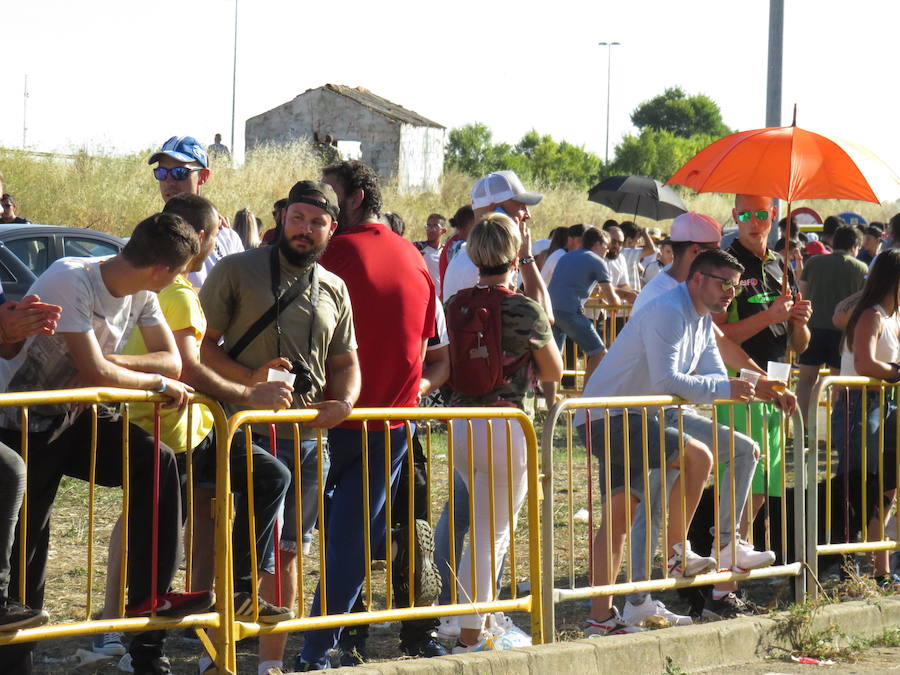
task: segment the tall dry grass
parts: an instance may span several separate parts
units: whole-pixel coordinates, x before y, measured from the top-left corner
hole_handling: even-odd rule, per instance
[[[69,157],[38,157],[21,151],[0,149],[0,167],[6,178],[6,190],[16,195],[20,214],[34,222],[87,227],[126,236],[138,221],[162,208],[158,187],[146,161],[154,149],[149,148],[142,152],[121,156],[81,152]],[[273,201],[286,195],[297,180],[319,177],[322,166],[319,159],[307,144],[300,142],[289,146],[260,148],[249,154],[244,164],[237,168],[215,167],[203,192],[230,218],[237,210],[247,207],[263,218],[266,227],[271,226],[270,212]],[[467,203],[474,178],[453,172],[444,175],[439,193],[402,194],[394,183],[384,186],[384,210],[400,213],[408,225],[407,238],[424,239],[424,223],[429,213],[438,212],[450,217],[459,206]],[[532,229],[537,236],[543,236],[556,226],[578,223],[601,223],[608,218],[626,219],[630,214],[616,214],[607,208],[588,201],[584,191],[574,187],[529,186],[546,194],[543,202],[533,209]],[[870,220],[886,221],[900,209],[900,202],[880,205],[842,200],[816,200],[794,204],[811,206],[824,216],[851,210]],[[712,215],[724,225],[731,224],[732,196],[716,194],[686,194],[685,201],[689,209]],[[671,221],[656,222],[638,218],[639,225],[656,225],[667,231]]]

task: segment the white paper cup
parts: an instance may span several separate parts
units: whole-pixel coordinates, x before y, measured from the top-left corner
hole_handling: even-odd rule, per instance
[[[293,386],[296,377],[294,373],[277,369],[270,369],[268,371],[268,376],[267,381],[282,381],[292,386]]]
[[[761,374],[755,371],[745,368],[740,370],[740,379],[751,383],[755,388],[761,375]]]
[[[787,363],[768,361],[767,368],[767,375],[768,379],[782,382],[786,384],[789,378],[791,368],[791,364]]]

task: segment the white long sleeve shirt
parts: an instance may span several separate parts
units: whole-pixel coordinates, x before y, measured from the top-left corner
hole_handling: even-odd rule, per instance
[[[729,378],[716,345],[711,314],[700,316],[691,299],[686,284],[682,283],[675,288],[661,295],[630,319],[588,381],[584,393],[584,397],[638,396],[664,395],[677,396],[696,403],[710,403],[717,399],[726,399],[730,394]],[[585,423],[584,411],[579,411],[574,419],[577,426]],[[621,409],[610,409],[611,414],[621,414]]]

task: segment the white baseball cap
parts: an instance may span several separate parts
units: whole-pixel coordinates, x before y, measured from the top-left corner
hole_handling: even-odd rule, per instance
[[[471,191],[472,204],[473,208],[480,208],[510,200],[514,200],[530,206],[538,204],[543,198],[543,194],[526,191],[521,181],[514,171],[504,170],[488,174],[477,181]]]
[[[698,243],[719,243],[722,236],[722,227],[715,219],[707,215],[694,212],[686,212],[676,217],[672,223],[670,233],[665,243],[689,242]]]

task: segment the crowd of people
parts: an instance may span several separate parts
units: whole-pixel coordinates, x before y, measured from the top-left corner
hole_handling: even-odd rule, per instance
[[[792,237],[769,247],[778,208],[768,196],[736,195],[733,214],[738,233],[724,249],[722,226],[708,215],[688,211],[674,219],[668,237],[626,221],[562,226],[533,242],[528,220],[544,195],[528,190],[512,170],[480,177],[455,215],[429,214],[421,242],[404,239],[404,218],[385,211],[376,174],[360,161],[337,161],[294,185],[273,207],[274,227],[261,234],[261,220],[244,208],[229,222],[201,192],[214,170],[204,146],[189,137],[173,137],[148,159],[161,192],[161,210],[138,223],[121,253],[105,258],[65,258],[52,263],[21,301],[0,304],[0,387],[11,392],[102,386],[158,392],[166,404],[132,404],[128,427],[119,408],[103,407],[95,423],[80,405],[48,404],[29,409],[27,470],[21,457],[23,420],[17,409],[0,408],[0,630],[39,626],[49,619],[43,608],[52,508],[62,476],[90,479],[92,442],[96,438],[96,483],[122,485],[122,438],[127,438],[131,506],[112,532],[103,618],[117,617],[122,575],[127,575],[126,616],[187,616],[213,607],[216,440],[211,412],[189,399],[196,390],[222,403],[226,410],[312,408],[316,417],[302,425],[299,445],[289,424],[268,435],[236,436],[229,456],[236,510],[233,532],[235,618],[271,625],[294,617],[300,556],[310,550],[316,527],[323,533],[326,588],[316,588],[310,615],[363,612],[367,557],[394,559],[394,597],[399,606],[496,600],[506,556],[527,491],[525,435],[500,417],[452,421],[453,494],[433,533],[428,522],[428,462],[414,427],[394,420],[386,430],[347,419],[355,408],[403,408],[440,400],[453,407],[526,408],[529,397],[558,401],[564,354],[577,345],[585,356],[583,397],[674,395],[701,405],[724,399],[713,420],[693,409],[579,411],[574,422],[582,441],[600,462],[600,492],[611,491],[593,546],[592,584],[615,583],[629,530],[632,579],[646,579],[665,522],[664,556],[670,576],[691,576],[718,569],[744,572],[774,564],[777,555],[749,544],[751,528],[767,496],[783,495],[781,421],[799,405],[804,414],[821,367],[894,382],[900,374],[900,230],[900,213],[890,221],[891,244],[882,252],[883,227],[858,229],[831,218],[814,242]],[[859,491],[862,476],[879,470],[877,429],[885,427],[884,466],[896,465],[894,401],[850,395],[835,402],[834,443],[850,447],[837,467]],[[609,595],[594,598],[583,632],[589,636],[638,632],[651,615],[677,625],[753,612],[731,584],[719,584],[684,616],[645,593],[631,593],[619,611]],[[408,656],[432,657],[449,653],[438,637],[452,639],[453,654],[504,648],[503,635],[522,634],[503,613],[402,621],[399,647]],[[309,630],[293,667],[301,671],[325,669],[334,648],[342,666],[365,662],[366,626]],[[169,673],[164,630],[135,633],[126,647],[119,632],[95,635],[91,648],[137,673]],[[687,534],[714,466],[719,467],[718,518],[710,550],[694,551]],[[171,591],[181,554],[188,474],[193,475],[192,591]],[[618,337],[608,348],[585,302],[594,296],[620,307]],[[286,633],[268,633],[259,638],[259,673],[283,668]],[[868,492],[870,535],[894,498],[894,471],[884,472],[884,485]],[[797,395],[768,375],[767,363],[786,361],[799,354],[800,376]],[[33,644],[0,647],[5,672],[30,673]],[[893,583],[884,551],[872,564],[882,583]],[[152,494],[157,414],[159,427],[158,500]],[[27,520],[22,541],[16,524],[27,484]],[[3,217],[15,218],[15,200],[3,192]],[[127,526],[128,567],[120,569],[123,525]],[[199,673],[218,672],[209,656],[202,656]],[[777,250],[792,251],[789,267]],[[225,162],[227,147],[211,152]]]

